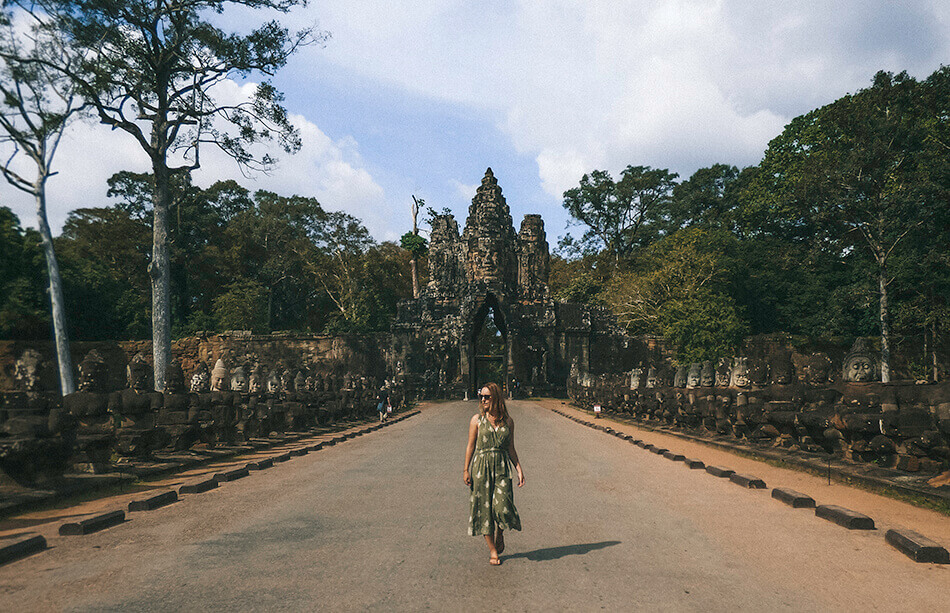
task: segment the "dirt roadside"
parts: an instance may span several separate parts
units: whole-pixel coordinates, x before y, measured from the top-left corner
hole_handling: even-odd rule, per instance
[[[779,487],[790,488],[812,497],[818,505],[833,504],[870,516],[881,534],[892,528],[906,528],[917,532],[950,549],[950,518],[935,511],[918,507],[895,499],[834,481],[829,485],[827,479],[793,469],[783,468],[700,443],[618,422],[606,417],[598,421],[618,431],[703,462],[708,466],[718,466],[728,468],[740,473],[753,475],[764,480],[769,489]],[[573,407],[566,402],[554,399],[544,399],[537,402],[541,405],[592,422],[591,414]],[[631,453],[650,453],[638,447],[631,446]]]

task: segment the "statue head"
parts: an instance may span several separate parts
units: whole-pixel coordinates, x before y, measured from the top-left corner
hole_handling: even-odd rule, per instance
[[[255,363],[253,367],[249,378],[248,387],[249,392],[253,394],[259,394],[264,390],[265,384],[265,374],[260,364],[261,363]]]
[[[307,378],[305,375],[303,370],[299,370],[296,374],[293,380],[293,385],[295,390],[302,391],[307,389]]]
[[[715,383],[715,376],[716,374],[714,365],[711,360],[703,361],[700,377],[700,385],[703,387],[713,387]]]
[[[137,391],[145,391],[149,389],[148,385],[150,366],[142,353],[137,353],[129,363],[127,367],[128,387]]]
[[[21,354],[20,358],[16,360],[14,376],[20,388],[25,391],[32,392],[37,391],[40,381],[41,368],[43,364],[43,360],[41,355],[36,349],[28,348]]]
[[[651,365],[648,370],[646,381],[646,388],[653,388],[657,387],[657,375],[655,367]]]
[[[206,392],[209,390],[210,382],[210,375],[207,364],[201,360],[197,365],[196,369],[192,375],[190,388],[192,392],[200,393],[201,392]]]
[[[748,375],[751,385],[762,387],[768,385],[768,374],[767,363],[760,359],[751,359],[748,364]]]
[[[227,391],[229,387],[230,372],[222,357],[216,361],[210,377],[210,385],[211,391],[219,392],[222,391]]]
[[[278,374],[278,370],[274,368],[270,373],[266,381],[266,386],[267,392],[271,394],[275,394],[280,392],[280,378]]]
[[[78,386],[79,390],[89,392],[104,392],[106,385],[106,367],[105,362],[99,352],[94,349],[87,354],[79,365],[79,381]]]
[[[805,361],[804,370],[805,379],[808,384],[815,386],[824,385],[828,383],[831,363],[828,357],[823,353],[815,353],[807,357]]]
[[[247,392],[249,383],[246,373],[246,369],[243,365],[239,365],[231,370],[230,389],[237,392]]]
[[[730,358],[720,358],[716,364],[715,379],[715,387],[729,387],[731,382],[732,368]]]
[[[749,376],[748,365],[748,358],[744,357],[738,357],[734,359],[731,380],[731,386],[735,387],[744,388],[749,387],[751,383]]]
[[[683,388],[686,386],[686,382],[688,369],[686,365],[678,365],[676,368],[674,377],[673,386],[675,388]]]
[[[788,352],[780,352],[770,357],[769,362],[769,368],[770,380],[772,384],[784,385],[792,383],[794,379],[794,367],[792,363],[791,356]]]
[[[643,368],[635,368],[631,371],[630,378],[630,384],[629,386],[631,390],[635,390],[641,388],[641,381],[643,373]]]
[[[169,362],[166,373],[165,393],[176,394],[184,393],[185,387],[184,374],[180,363],[177,359],[173,358]]]
[[[294,374],[292,370],[288,368],[282,371],[280,377],[280,387],[282,391],[287,392],[293,391],[295,389],[294,384]]]
[[[692,389],[700,386],[701,382],[701,377],[702,365],[699,363],[692,363],[689,368],[686,379],[686,388]]]
[[[876,363],[873,355],[869,349],[864,338],[857,338],[850,352],[845,358],[843,366],[842,379],[849,382],[867,382],[877,380]]]

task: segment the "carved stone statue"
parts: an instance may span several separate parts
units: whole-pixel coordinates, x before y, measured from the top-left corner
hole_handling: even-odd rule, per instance
[[[716,374],[714,365],[711,359],[703,362],[700,378],[700,385],[703,387],[713,387],[715,384],[715,376]]]
[[[693,389],[701,386],[701,377],[702,365],[699,363],[692,363],[689,368],[686,379],[686,388]]]
[[[686,365],[679,365],[676,367],[673,385],[674,388],[686,388],[687,376],[688,369]]]
[[[28,347],[15,362],[15,366],[14,377],[18,384],[18,387],[24,391],[31,392],[38,391],[39,387],[41,370],[43,363],[42,355],[34,349]]]
[[[729,387],[731,383],[732,368],[731,361],[727,358],[721,358],[717,361],[715,376],[715,387]]]
[[[869,350],[866,340],[862,338],[857,338],[850,351],[844,360],[842,374],[842,380],[849,382],[864,382],[875,381],[879,378],[873,353]]]
[[[656,368],[651,365],[648,370],[646,382],[646,388],[650,389],[657,387],[658,382]]]
[[[163,433],[157,426],[158,415],[163,403],[163,395],[151,390],[149,385],[150,365],[140,352],[129,363],[127,369],[129,389],[114,392],[109,398],[109,408],[116,421],[116,450],[120,455],[128,457],[145,457],[164,443]]]
[[[745,388],[749,387],[751,383],[748,371],[748,358],[742,357],[738,357],[734,359],[730,384],[732,387]]]
[[[216,362],[211,374],[210,381],[210,387],[212,392],[218,392],[227,391],[229,387],[230,372],[222,357],[221,359],[220,357]]]
[[[629,388],[632,390],[638,390],[641,386],[641,381],[643,373],[643,368],[635,368],[631,371]]]
[[[92,350],[84,358],[79,367],[79,391],[64,397],[63,406],[77,421],[77,435],[75,451],[70,461],[74,469],[84,472],[99,473],[108,471],[115,431],[113,421],[108,412],[109,406],[109,396],[107,390],[106,365],[102,357],[96,350]]]
[[[805,381],[810,385],[815,386],[820,386],[828,384],[831,365],[830,359],[823,353],[814,353],[806,358],[804,368]]]
[[[249,383],[246,374],[246,370],[243,365],[239,365],[231,370],[230,389],[235,392],[244,393],[249,390]]]
[[[201,360],[197,365],[195,370],[191,377],[190,390],[195,393],[207,392],[210,388],[210,375],[207,364]]]
[[[261,394],[265,389],[265,374],[259,362],[254,364],[249,380],[248,389],[251,394]]]

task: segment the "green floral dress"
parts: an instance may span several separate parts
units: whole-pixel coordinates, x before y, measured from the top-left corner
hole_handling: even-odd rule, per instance
[[[521,521],[513,501],[513,487],[508,450],[510,438],[510,429],[506,423],[494,429],[485,416],[479,416],[475,451],[471,468],[472,486],[469,531],[470,536],[494,534],[496,527],[505,530],[521,530]]]

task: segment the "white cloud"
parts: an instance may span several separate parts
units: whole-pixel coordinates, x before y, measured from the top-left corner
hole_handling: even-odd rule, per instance
[[[555,197],[595,167],[618,172],[628,164],[648,164],[686,173],[718,161],[742,165],[757,163],[767,144],[792,117],[866,85],[876,70],[908,70],[920,78],[936,68],[950,49],[946,3],[922,1],[850,0],[831,3],[814,0],[793,3],[765,0],[752,4],[735,0],[529,0],[479,3],[474,9],[460,2],[425,0],[397,5],[381,0],[327,0],[309,9],[334,36],[329,46],[313,54],[316,61],[332,63],[386,85],[492,114],[517,151],[535,156],[542,188]]]
[[[291,115],[291,120],[300,130],[302,147],[295,156],[276,150],[276,145],[257,147],[258,153],[269,151],[278,157],[278,164],[268,173],[241,177],[236,163],[221,151],[208,147],[201,151],[201,167],[193,174],[196,185],[205,186],[219,179],[238,177],[238,182],[252,190],[265,189],[284,195],[315,196],[327,210],[344,210],[361,219],[375,237],[381,240],[395,239],[397,232],[390,228],[385,193],[362,162],[357,142],[347,135],[334,141],[315,124],[302,115]],[[106,195],[108,178],[120,170],[150,172],[150,164],[146,155],[128,135],[89,121],[77,121],[67,129],[52,166],[59,173],[48,183],[48,218],[56,234],[70,211],[78,208],[110,205]],[[10,206],[26,226],[37,226],[32,198],[3,182],[0,186],[0,205]],[[251,83],[241,85],[227,80],[218,87],[218,98],[233,103],[250,98],[256,85]],[[24,158],[16,168],[31,177],[33,170]]]

